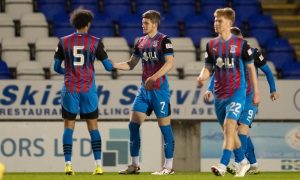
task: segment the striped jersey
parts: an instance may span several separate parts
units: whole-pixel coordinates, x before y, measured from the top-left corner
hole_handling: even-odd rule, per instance
[[[252,56],[252,50],[248,44],[245,40],[234,35],[233,34],[229,40],[225,41],[218,37],[212,39],[207,43],[205,57],[205,65],[213,67],[215,72],[214,75],[214,91],[216,99],[224,99],[229,98],[233,96],[235,91],[242,88],[246,91],[247,86],[245,68],[245,63],[253,63]]]
[[[165,56],[172,55],[173,57],[173,49],[172,44],[169,38],[165,35],[159,32],[157,32],[157,34],[153,37],[152,38],[147,35],[139,38],[139,39],[135,45],[133,55],[138,57],[142,59],[142,68],[143,72],[142,77],[142,85],[146,81],[148,77],[152,76],[154,74],[164,65],[165,61]],[[161,77],[156,81],[154,89],[169,88],[167,77],[167,75],[165,75]]]
[[[86,33],[74,33],[67,36],[60,38],[54,57],[54,58],[59,60],[64,61],[65,72],[64,79],[64,84],[66,91],[71,92],[87,92],[92,86],[94,82],[94,65],[93,65],[95,58],[99,59],[101,61],[108,58],[102,42],[99,38],[90,35]]]

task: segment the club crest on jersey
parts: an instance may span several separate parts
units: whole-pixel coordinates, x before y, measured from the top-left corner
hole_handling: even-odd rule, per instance
[[[172,46],[172,44],[168,43],[167,43],[166,45],[166,49],[174,48]]]
[[[235,45],[231,45],[230,48],[230,53],[234,53],[232,54],[236,53],[236,50],[237,46]]]
[[[158,41],[156,39],[153,43],[153,47],[157,47]]]

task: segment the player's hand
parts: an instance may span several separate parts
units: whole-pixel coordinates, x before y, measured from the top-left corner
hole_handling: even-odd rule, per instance
[[[204,82],[205,82],[201,76],[198,76],[197,79],[197,86],[198,88],[202,88],[204,84]]]
[[[257,106],[258,106],[261,100],[260,97],[259,93],[254,93],[253,100],[253,104]]]
[[[204,101],[207,102],[209,102],[210,99],[213,95],[211,91],[207,90],[204,94],[203,98],[204,96]]]
[[[154,85],[157,79],[152,76],[150,76],[150,78],[149,76],[145,82],[145,86],[146,90],[150,90],[154,89]]]
[[[273,92],[272,94],[271,92],[270,98],[273,102],[274,101],[278,99],[279,99],[279,94],[275,92]]]

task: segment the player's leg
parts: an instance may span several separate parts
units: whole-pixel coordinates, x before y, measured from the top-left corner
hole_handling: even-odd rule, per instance
[[[170,114],[171,116],[170,98],[170,94],[168,89],[164,90],[160,89],[162,90],[155,90],[151,91],[151,100],[153,107],[153,109],[155,113],[158,120],[158,124],[162,133],[164,141],[164,147],[165,161],[163,167],[163,168],[156,172],[152,173],[152,175],[165,175],[174,174],[173,165],[174,146],[175,144],[173,132],[171,125],[171,119]]]
[[[140,89],[140,91],[136,97],[132,107],[132,112],[130,118],[129,126],[130,136],[130,147],[131,163],[126,169],[119,171],[119,174],[139,174],[140,169],[139,158],[139,154],[141,142],[140,133],[140,127],[146,118],[147,114],[147,112],[150,112],[149,106],[146,100],[147,98],[145,95],[145,91],[144,89]]]
[[[78,112],[79,101],[78,100],[78,95],[79,94],[75,93],[62,92],[62,116],[64,120],[64,131],[62,139],[63,143],[63,149],[65,160],[65,173],[68,175],[74,175],[72,168],[71,160],[72,156],[73,135],[73,133],[75,126],[75,122],[76,116]]]
[[[214,103],[215,111],[217,118],[217,120],[221,126],[223,134],[224,136],[224,122],[226,114],[226,104],[228,103],[227,101],[215,99]],[[219,163],[220,164],[214,165],[211,167],[211,171],[217,176],[224,176],[226,172],[226,170],[227,162],[224,162],[224,160],[223,156],[231,156],[231,151],[225,150],[223,148],[223,154],[221,159]],[[225,139],[224,138],[223,145],[224,146]]]
[[[247,148],[246,155],[247,158],[250,163],[250,168],[247,173],[248,174],[258,174],[260,173],[254,150],[254,146],[250,137],[249,135],[248,140],[248,144]]]
[[[237,170],[236,175],[238,177],[244,176],[247,171],[250,167],[250,166],[246,158],[245,157],[245,152],[243,149],[242,143],[240,138],[243,138],[243,136],[239,135],[238,137],[237,132],[236,130],[235,133],[232,138],[234,138],[234,147],[233,145],[236,160],[239,166],[238,167],[236,170]],[[237,122],[240,118],[242,114],[243,109],[245,105],[246,97],[241,94],[242,93],[238,93],[232,98],[232,102],[226,108],[227,113],[226,118],[230,118],[234,120],[235,120],[237,126]],[[247,137],[247,133],[246,136],[244,137]],[[243,141],[245,140],[244,138]]]
[[[250,142],[248,142],[250,137],[249,136],[249,131],[252,124],[254,120],[255,116],[257,112],[257,106],[253,105],[252,102],[252,96],[247,96],[246,102],[245,109],[240,119],[240,125],[238,129],[239,134],[241,142],[242,142],[243,149],[245,152],[246,157],[250,163],[250,167],[251,166],[248,172],[248,175],[250,170],[256,174],[259,172],[254,152],[254,148],[251,140],[250,138]]]
[[[101,155],[102,151],[101,148],[101,144],[102,142],[100,133],[98,129],[98,125],[97,121],[98,117],[98,97],[94,88],[92,88],[86,93],[81,93],[80,96],[80,117],[81,119],[85,119],[87,123],[87,127],[90,135],[91,141],[91,148],[93,152],[95,163],[95,168],[93,172],[93,175],[99,175],[103,174],[102,168]]]

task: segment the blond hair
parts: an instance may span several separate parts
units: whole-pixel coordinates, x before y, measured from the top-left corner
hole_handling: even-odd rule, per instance
[[[214,15],[216,17],[218,17],[223,16],[223,17],[232,21],[232,25],[234,23],[235,19],[235,11],[231,8],[228,7],[224,8],[220,8],[215,10]]]

